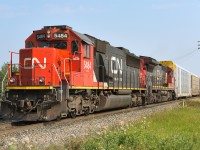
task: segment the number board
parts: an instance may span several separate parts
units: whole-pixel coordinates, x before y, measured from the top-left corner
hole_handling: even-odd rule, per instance
[[[44,33],[40,34],[37,34],[36,37],[37,40],[41,40],[46,38],[46,34]]]
[[[52,37],[59,39],[64,39],[68,38],[68,34],[66,33],[54,33],[54,36]]]

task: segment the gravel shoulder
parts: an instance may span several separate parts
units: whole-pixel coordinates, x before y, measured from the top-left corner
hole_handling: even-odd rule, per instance
[[[117,125],[122,125],[126,124],[130,122],[135,122],[140,119],[147,116],[163,111],[168,111],[182,107],[181,105],[180,107],[180,101],[168,104],[145,109],[135,110],[131,111],[131,112],[112,115],[110,115],[100,118],[94,118],[89,120],[83,121],[79,121],[69,124],[64,124],[52,126],[45,126],[41,128],[25,130],[26,131],[16,133],[9,135],[7,135],[0,137],[0,149],[6,149],[12,147],[16,148],[23,147],[26,149],[30,149],[34,147],[39,149],[43,149],[53,144],[54,145],[63,145],[67,142],[65,141],[75,138],[81,138],[94,134],[98,135],[99,134],[108,129]]]

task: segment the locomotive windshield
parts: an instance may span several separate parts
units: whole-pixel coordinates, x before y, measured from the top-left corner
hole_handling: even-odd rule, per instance
[[[40,42],[38,43],[38,47],[44,48],[48,48],[52,47],[60,49],[67,49],[67,42],[59,41],[55,41],[53,42]]]
[[[47,47],[50,47],[50,43],[48,42],[39,42],[38,45],[38,47],[45,47],[43,48]]]
[[[54,44],[54,48],[63,49],[67,49],[67,42],[66,42],[60,41],[62,42],[55,42]]]

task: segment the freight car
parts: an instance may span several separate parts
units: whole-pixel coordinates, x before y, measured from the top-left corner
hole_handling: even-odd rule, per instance
[[[161,61],[160,63],[165,66],[172,68],[174,76],[175,81],[175,90],[176,98],[184,97],[199,96],[200,94],[200,89],[199,80],[200,78],[196,75],[185,69],[179,66],[173,62],[171,61]]]
[[[192,96],[196,96],[200,95],[200,86],[199,82],[200,78],[196,75],[195,74],[191,74],[191,94]]]
[[[25,48],[16,53],[11,52],[11,60],[8,66],[8,84],[5,93],[2,98],[1,109],[1,113],[6,116],[18,121],[40,121],[57,119],[69,116],[73,118],[77,115],[88,114],[97,111],[148,104],[151,103],[172,100],[180,96],[176,87],[180,85],[175,82],[174,74],[177,78],[182,70],[179,69],[178,73],[169,65],[163,64],[150,57],[142,56],[138,57],[127,49],[122,47],[113,47],[109,42],[100,40],[90,35],[85,35],[75,31],[69,26],[63,25],[61,26],[46,26],[40,30],[35,31],[25,40]],[[12,56],[15,54],[19,55],[19,64],[12,64]],[[18,66],[18,70],[13,70],[13,66]],[[183,71],[183,75],[188,73]],[[191,80],[188,79],[188,84]]]

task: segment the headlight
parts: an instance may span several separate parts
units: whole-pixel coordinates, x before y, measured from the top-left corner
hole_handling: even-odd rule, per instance
[[[47,30],[47,34],[50,34],[50,30]]]
[[[51,31],[49,30],[47,30],[47,38],[50,38],[51,37],[51,33],[50,35]]]
[[[40,83],[44,83],[44,77],[39,77],[39,81]]]
[[[50,38],[51,37],[50,34],[47,34],[47,38]]]

